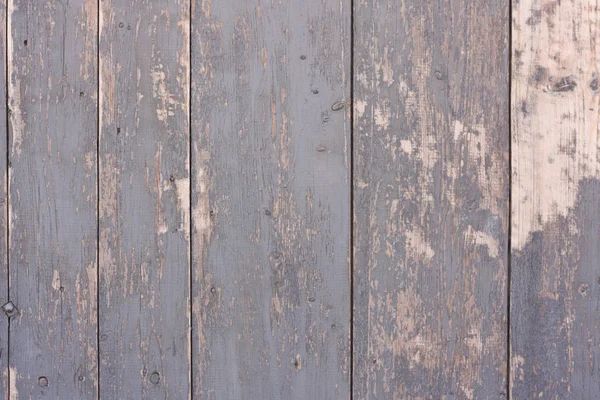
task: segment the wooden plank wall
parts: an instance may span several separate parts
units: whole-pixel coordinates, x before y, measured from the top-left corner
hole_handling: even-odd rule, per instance
[[[205,0],[0,0],[0,99],[0,399],[506,399],[594,399],[600,397],[599,241],[600,237],[598,25],[599,8],[587,0],[391,0],[209,1]]]

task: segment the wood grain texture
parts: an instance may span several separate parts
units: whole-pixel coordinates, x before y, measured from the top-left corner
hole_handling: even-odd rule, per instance
[[[96,149],[97,137],[97,7],[96,1],[8,0],[8,89],[10,114],[9,141],[10,240],[9,247],[10,283],[10,298],[19,311],[10,321],[10,398],[35,399],[92,399],[97,397],[97,196]]]
[[[190,280],[189,215],[189,13],[190,5],[187,0],[106,0],[101,2],[100,19],[100,211],[100,385],[102,398],[153,399],[157,398],[184,399],[190,395],[190,313],[189,284]]]
[[[9,300],[8,259],[8,216],[7,181],[8,174],[7,165],[7,117],[6,112],[7,108],[6,97],[7,84],[6,75],[6,29],[0,29],[0,306],[6,304]],[[0,312],[0,399],[8,399],[9,378],[8,367],[9,343],[8,344],[9,322],[9,316]],[[6,26],[6,0],[0,0],[0,26]]]
[[[511,398],[572,399],[600,399],[600,318],[598,314],[600,295],[600,272],[597,265],[600,254],[600,169],[598,56],[600,49],[598,34],[600,11],[596,3],[583,0],[565,1],[520,0],[513,2],[512,107],[512,167],[513,179],[511,263]]]
[[[350,348],[349,245],[350,220],[349,145],[350,1],[315,1],[253,2],[197,0],[193,3],[192,52],[192,156],[193,354],[194,399],[349,399]]]
[[[354,398],[414,399],[429,398],[464,399],[506,399],[508,188],[509,101],[508,96],[508,4],[502,1],[441,0],[384,2],[376,0],[355,1],[354,100],[354,306]]]

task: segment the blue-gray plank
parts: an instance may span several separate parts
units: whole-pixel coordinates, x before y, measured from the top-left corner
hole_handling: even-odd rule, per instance
[[[97,186],[96,158],[97,154],[97,3],[83,0],[62,1],[8,0],[8,31],[9,161],[10,235],[9,250],[10,298],[19,311],[10,320],[10,398],[32,399],[45,398],[93,399],[97,394]]]
[[[100,135],[99,139],[100,181],[100,249],[99,312],[100,388],[102,398],[111,399],[187,399],[190,393],[190,309],[189,286],[190,281],[189,210],[189,50],[190,4],[188,0],[114,0],[100,2]]]
[[[350,0],[259,2],[228,0],[194,3],[192,23],[192,173],[193,332],[192,343],[194,399],[348,399],[350,392],[350,178]]]

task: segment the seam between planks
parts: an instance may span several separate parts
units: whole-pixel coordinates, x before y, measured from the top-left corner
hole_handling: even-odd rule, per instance
[[[96,361],[97,365],[97,371],[96,375],[97,383],[96,398],[100,400],[100,370],[101,372],[100,353],[100,266],[99,262],[100,248],[100,137],[101,111],[100,100],[101,96],[100,87],[100,75],[101,71],[100,58],[100,26],[101,0],[97,0],[96,40],[97,66],[97,81],[96,83],[97,97],[96,105],[97,109],[96,115],[97,119],[96,129],[97,127],[96,138],[96,195],[97,199],[96,212],[96,278],[96,333],[97,357]]]
[[[511,251],[512,242],[511,240],[512,234],[512,196],[513,192],[512,187],[512,51],[512,27],[513,23],[512,16],[512,0],[508,4],[508,76],[508,171],[508,199],[507,222],[507,289],[506,302],[507,300],[506,310],[507,319],[506,330],[506,399],[510,400],[511,396],[511,389],[510,385],[511,379],[511,339],[510,335],[511,331]]]
[[[9,20],[10,16],[8,12],[10,0],[7,0],[4,5],[5,19],[5,46],[6,52],[5,61],[5,90],[6,108],[5,112],[6,116],[6,130],[5,134],[6,142],[6,169],[5,173],[6,179],[6,183],[5,187],[6,193],[6,260],[7,269],[6,273],[7,281],[7,301],[10,301],[10,212],[10,166],[9,126],[10,121],[9,118],[10,114],[9,99],[9,54],[8,50],[9,32]],[[10,331],[11,319],[9,316],[7,327],[7,379],[7,393],[9,400],[11,397],[11,376]]]
[[[188,398],[192,400],[194,392],[193,367],[193,300],[194,296],[193,285],[193,237],[194,233],[193,224],[193,192],[192,179],[193,165],[192,160],[193,154],[192,117],[192,90],[193,68],[192,46],[193,30],[193,23],[194,0],[189,0],[189,27],[188,44],[189,48],[188,89],[188,133],[189,137],[188,144],[188,176],[190,189],[188,195],[189,213],[189,254],[188,258],[189,274],[189,299],[188,303],[189,311],[189,317],[188,322],[189,326],[188,333],[189,342],[188,346],[189,362],[189,369],[188,373],[189,381],[189,390]]]
[[[350,0],[350,136],[349,140],[350,150],[350,161],[349,165],[350,173],[350,210],[349,214],[350,222],[350,247],[349,251],[350,255],[349,259],[350,261],[350,327],[350,377],[349,382],[350,388],[350,399],[354,400],[354,305],[354,218],[354,126],[355,122],[354,117],[354,51],[355,47],[354,34],[354,0]]]

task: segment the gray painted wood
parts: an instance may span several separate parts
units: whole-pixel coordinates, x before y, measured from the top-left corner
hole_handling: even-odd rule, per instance
[[[511,253],[511,398],[592,399],[600,398],[600,318],[598,312],[600,297],[600,271],[598,265],[600,254],[600,187],[598,117],[599,89],[598,78],[598,23],[600,12],[597,5],[584,1],[554,1],[523,0],[513,3],[512,124],[513,129],[512,154],[513,179]]]
[[[481,1],[460,0],[383,2],[376,0],[355,2],[354,85],[354,319],[354,398],[391,398],[506,399],[508,187],[508,104],[508,3],[499,0]]]
[[[250,2],[228,0],[195,2],[192,23],[192,147],[193,359],[194,399],[349,399],[350,348],[349,245],[350,222],[349,143],[350,126],[349,93],[350,65],[350,1],[318,1]]]
[[[100,19],[100,114],[100,321],[100,385],[102,398],[153,399],[158,398],[185,399],[190,393],[190,330],[189,163],[189,0],[157,1],[112,0],[101,2]]]
[[[10,298],[19,311],[10,321],[10,398],[33,399],[94,399],[97,395],[97,278],[97,179],[96,168],[97,116],[97,3],[83,0],[63,1],[10,0],[8,6],[8,88],[10,113],[9,140],[10,241],[9,246]]]
[[[9,300],[7,243],[8,237],[8,229],[7,172],[7,159],[6,155],[7,148],[6,93],[6,31],[0,28],[0,305],[6,304]],[[8,315],[0,311],[0,399],[8,399],[9,376],[8,367],[9,344],[8,341],[8,329],[9,319]],[[6,26],[6,0],[0,0],[0,27]]]

